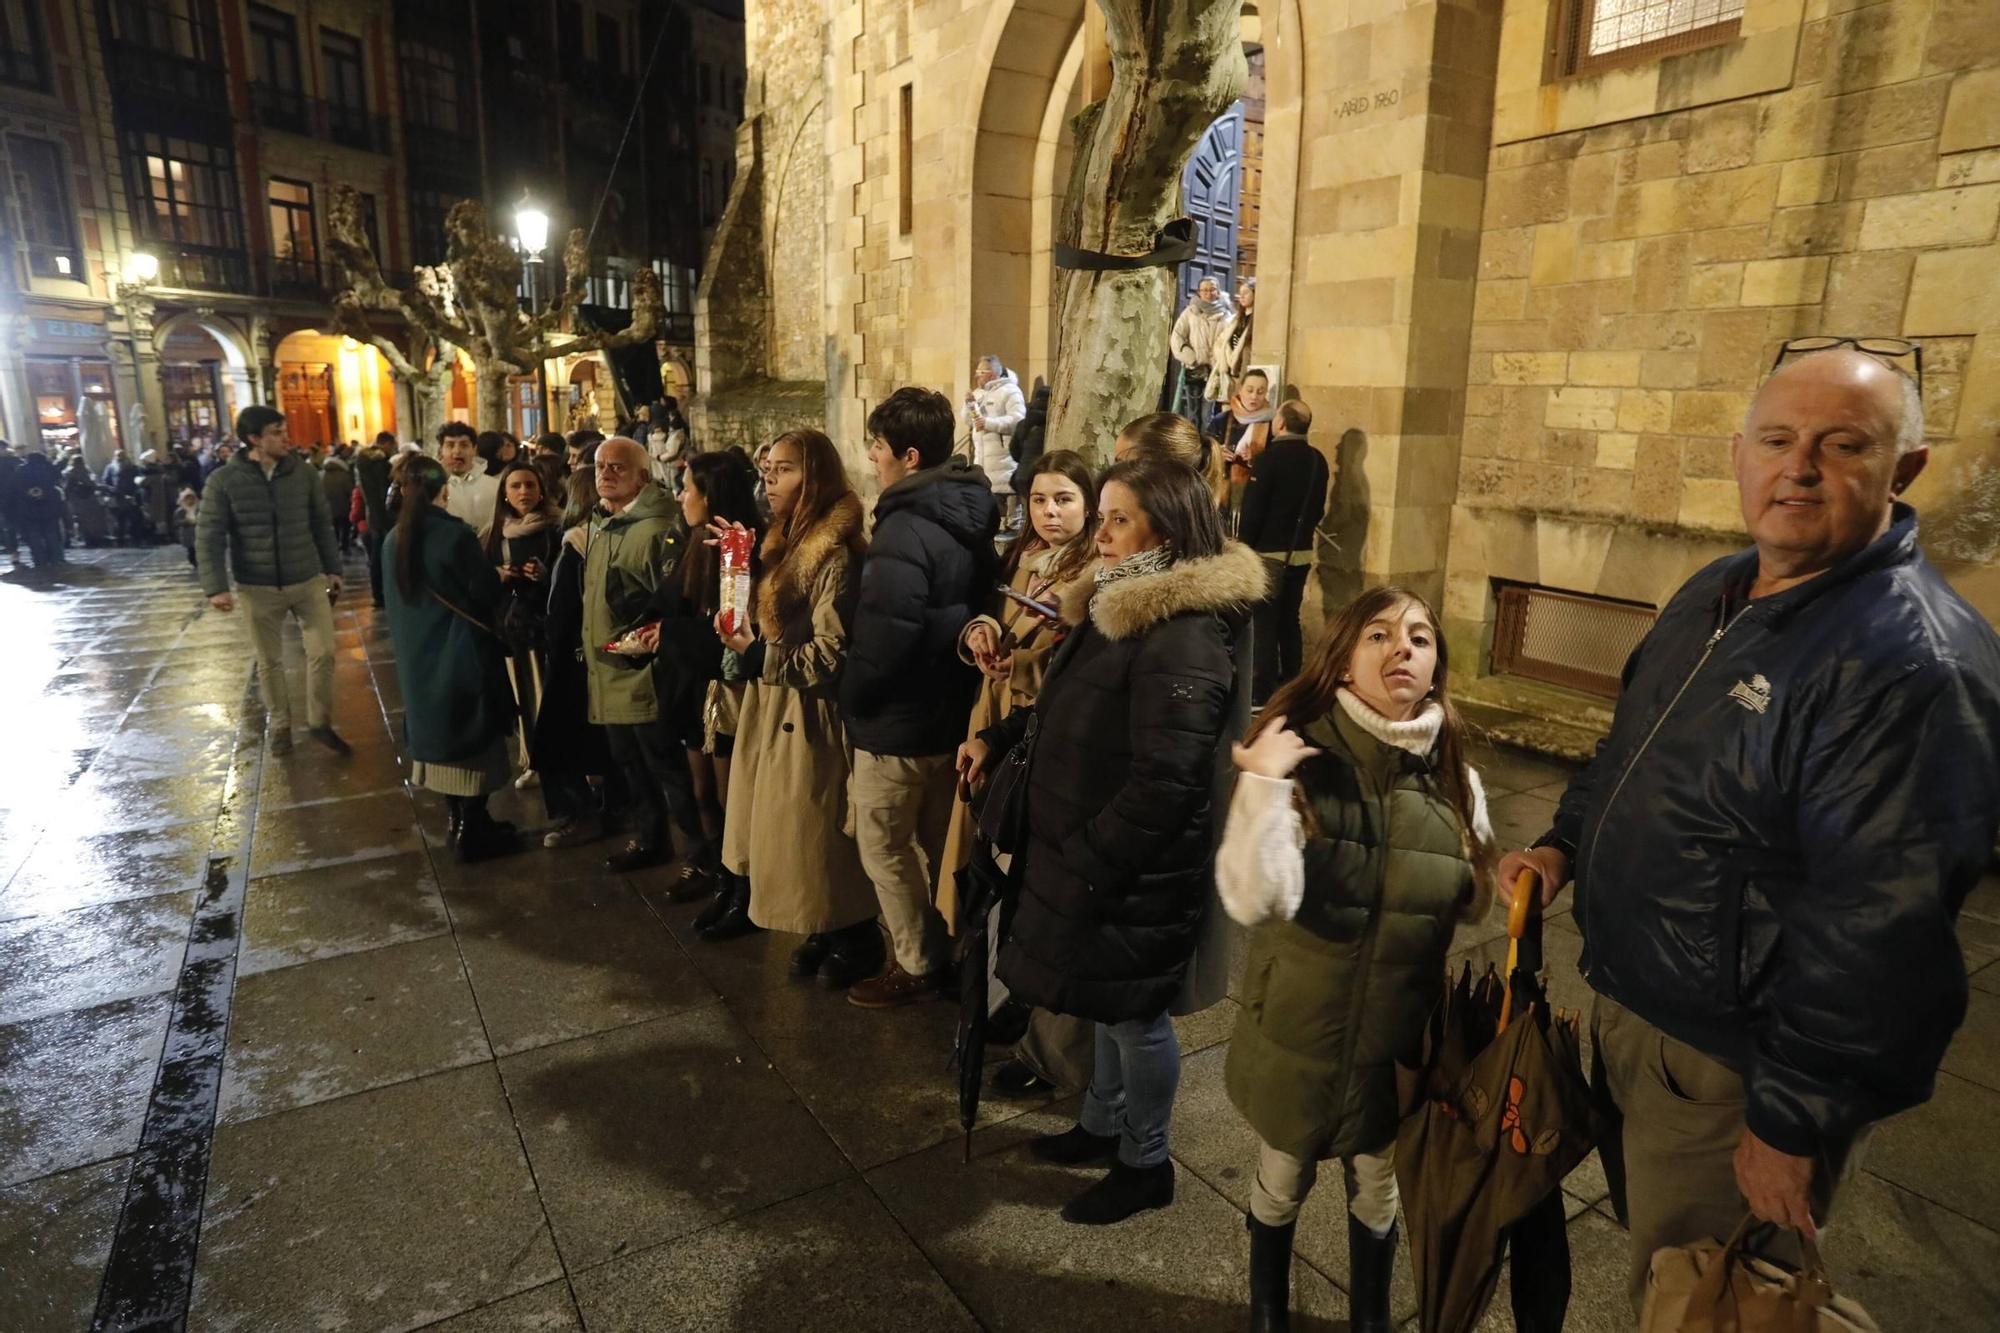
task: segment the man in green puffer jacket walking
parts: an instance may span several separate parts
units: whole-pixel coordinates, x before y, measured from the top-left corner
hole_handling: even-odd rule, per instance
[[[308,734],[338,754],[351,749],[332,729],[330,719],[334,650],[332,600],[342,589],[339,556],[320,474],[293,455],[283,415],[268,406],[252,405],[239,414],[235,430],[245,449],[211,475],[202,495],[196,542],[200,580],[212,606],[224,613],[233,612],[237,596],[230,591],[231,575],[249,613],[248,626],[266,712],[271,753],[282,756],[291,750],[291,706],[284,676],[281,631],[287,615],[298,620],[305,646]]]

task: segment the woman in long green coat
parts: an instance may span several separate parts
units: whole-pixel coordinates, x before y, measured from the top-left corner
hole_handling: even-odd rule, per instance
[[[427,457],[414,457],[404,466],[398,520],[383,549],[387,612],[405,710],[404,732],[412,762],[412,783],[444,795],[450,812],[449,837],[461,860],[469,862],[510,852],[518,847],[514,827],[489,816],[486,798],[511,780],[506,743],[516,718],[503,644],[494,629],[503,598],[501,585],[472,528],[443,508],[448,478],[441,464]]]

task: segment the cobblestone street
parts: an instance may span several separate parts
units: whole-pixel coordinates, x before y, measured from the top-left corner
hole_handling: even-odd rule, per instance
[[[971,1165],[961,1165],[949,1004],[871,1013],[785,974],[791,936],[702,944],[664,894],[672,873],[604,874],[605,844],[459,867],[445,850],[442,800],[407,789],[393,653],[356,563],[339,606],[335,722],[355,751],[341,761],[304,739],[288,759],[268,756],[239,619],[209,611],[178,549],[78,553],[65,569],[0,578],[10,761],[0,769],[0,1331],[125,1327],[187,1306],[189,1329],[708,1330],[1230,1330],[1245,1322],[1247,1204],[1256,1146],[1222,1089],[1234,1001],[1179,1023],[1187,1062],[1174,1125],[1177,1202],[1111,1229],[1072,1228],[1055,1211],[1087,1178],[1034,1161],[1021,1143],[1064,1125],[1072,1106],[985,1101]],[[1879,1127],[1826,1240],[1837,1278],[1890,1331],[2000,1328],[2000,883],[1989,875],[1961,920],[1973,1005],[1928,1106]],[[1569,1329],[1627,1329],[1624,1241],[1593,1158],[1567,1182],[1576,1282]],[[1293,1298],[1307,1328],[1343,1328],[1346,1228],[1337,1182],[1316,1191],[1300,1228]],[[1514,752],[1480,757],[1501,839],[1516,846],[1543,831],[1566,770]],[[1559,912],[1546,936],[1557,1004],[1584,1005],[1576,935]],[[1505,954],[1498,919],[1458,939],[1475,960]],[[539,794],[496,797],[496,814],[540,828]],[[1399,1314],[1414,1309],[1406,1250],[1397,1270]],[[1484,1328],[1509,1329],[1504,1288]]]

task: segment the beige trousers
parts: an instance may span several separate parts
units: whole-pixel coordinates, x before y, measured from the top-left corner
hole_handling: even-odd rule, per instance
[[[950,961],[947,931],[933,903],[954,796],[955,774],[952,755],[906,757],[879,755],[856,749],[850,783],[850,800],[855,820],[855,838],[862,865],[873,884],[899,967],[915,976],[929,975],[943,969]]]
[[[1278,1228],[1294,1222],[1317,1176],[1318,1162],[1290,1155],[1260,1142],[1258,1168],[1251,1195],[1250,1210],[1258,1222]],[[1356,1154],[1341,1159],[1349,1212],[1375,1235],[1385,1236],[1395,1221],[1400,1201],[1394,1168],[1394,1141],[1377,1153]]]
[[[287,615],[297,618],[303,640],[306,668],[306,715],[310,728],[329,725],[334,666],[334,626],[325,578],[316,576],[308,581],[280,586],[239,586],[234,590],[247,612],[248,631],[257,666],[259,685],[267,715],[267,731],[289,731],[293,722],[284,668],[282,629]]]
[[[1600,1148],[1615,1207],[1626,1221],[1630,1237],[1629,1293],[1636,1311],[1642,1306],[1652,1254],[1659,1248],[1728,1237],[1749,1211],[1736,1183],[1733,1158],[1745,1128],[1745,1094],[1741,1077],[1733,1069],[1659,1030],[1616,1002],[1598,995],[1590,1018],[1596,1081],[1618,1112]],[[1816,1162],[1812,1194],[1814,1221],[1825,1224],[1839,1179],[1859,1155],[1849,1143]],[[1776,1260],[1796,1266],[1800,1258],[1795,1236],[1786,1231],[1759,1249]]]

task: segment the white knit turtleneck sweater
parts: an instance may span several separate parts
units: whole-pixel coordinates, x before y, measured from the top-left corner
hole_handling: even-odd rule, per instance
[[[1293,799],[1293,781],[1239,772],[1216,862],[1217,889],[1223,905],[1233,919],[1246,926],[1269,920],[1291,920],[1300,908],[1305,889],[1303,821]],[[1385,717],[1344,688],[1336,694],[1341,708],[1359,727],[1385,744],[1423,757],[1432,754],[1444,720],[1443,708],[1429,700],[1413,719],[1398,722]],[[1482,785],[1476,770],[1467,765],[1467,778],[1473,800],[1475,828],[1483,839],[1491,837]]]

